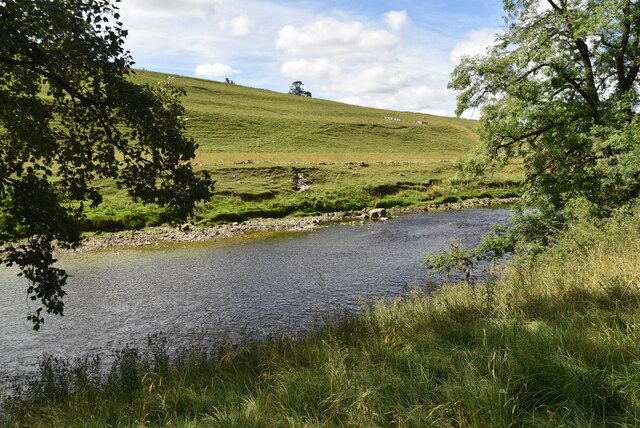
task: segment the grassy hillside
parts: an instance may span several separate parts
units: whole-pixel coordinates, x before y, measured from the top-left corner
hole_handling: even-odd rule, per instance
[[[536,261],[518,260],[499,280],[471,287],[456,285],[443,289],[432,298],[419,293],[401,300],[380,304],[376,309],[304,338],[249,344],[241,349],[207,357],[201,352],[187,352],[171,365],[161,348],[144,357],[130,349],[122,353],[110,374],[101,374],[89,361],[71,369],[62,362],[48,361],[24,395],[7,403],[4,423],[10,427],[152,426],[197,427],[506,427],[510,426],[565,427],[640,426],[640,217],[637,212],[606,221],[585,219],[556,241],[555,247]]]
[[[196,139],[200,146],[196,162],[213,163],[227,163],[247,160],[283,163],[296,161],[300,163],[409,160],[413,161],[456,160],[478,142],[478,137],[473,131],[474,121],[413,113],[366,108],[345,104],[194,78],[174,76],[174,84],[187,90],[187,95],[183,100],[189,115],[189,133]],[[139,83],[154,83],[167,78],[164,74],[137,70],[133,80]],[[385,120],[384,116],[398,118],[401,122]],[[425,121],[427,125],[418,125],[413,121]]]
[[[201,206],[196,213],[196,221],[202,223],[243,220],[252,217],[277,217],[345,210],[359,210],[365,207],[421,205],[441,201],[452,193],[465,198],[480,194],[495,196],[512,193],[514,189],[501,189],[506,180],[518,179],[517,167],[469,189],[450,189],[441,182],[453,174],[453,163],[478,143],[474,121],[405,112],[397,112],[362,107],[193,78],[174,76],[174,84],[186,90],[187,96],[183,99],[189,119],[188,133],[196,139],[199,149],[194,163],[197,168],[210,170],[217,182],[216,195],[212,201]],[[90,229],[136,228],[162,223],[162,210],[157,207],[145,207],[131,202],[124,193],[108,182],[102,182],[107,201],[99,208],[89,213]],[[154,84],[165,79],[168,75],[138,70],[132,78],[137,82]],[[292,180],[301,173],[309,189],[300,193]],[[384,117],[398,118],[402,121],[389,120]]]

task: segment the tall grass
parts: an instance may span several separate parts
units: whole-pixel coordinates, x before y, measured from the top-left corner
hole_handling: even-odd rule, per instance
[[[500,276],[471,288],[464,284],[450,285],[431,296],[420,291],[400,299],[381,302],[320,331],[296,338],[285,338],[209,353],[200,351],[184,352],[171,362],[162,347],[146,354],[126,349],[109,373],[99,374],[88,360],[73,368],[48,361],[23,395],[5,401],[5,425],[37,427],[64,426],[296,427],[345,426],[455,427],[526,426],[640,426],[640,216],[627,214],[600,223],[580,222],[557,240],[553,248],[535,260],[517,258]]]

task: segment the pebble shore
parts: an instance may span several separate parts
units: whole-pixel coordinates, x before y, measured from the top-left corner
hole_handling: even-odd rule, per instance
[[[324,224],[339,222],[350,224],[358,224],[369,220],[363,215],[367,210],[359,211],[329,213],[318,216],[272,219],[253,219],[240,223],[236,222],[212,226],[199,226],[185,225],[180,228],[164,226],[118,233],[96,234],[86,237],[83,241],[81,246],[74,250],[60,250],[65,253],[78,253],[116,247],[135,247],[158,246],[163,243],[176,242],[201,242],[231,238],[250,232],[305,231],[316,229]],[[389,218],[405,214],[451,211],[515,203],[519,198],[509,198],[507,199],[477,199],[451,203],[437,204],[421,207],[393,208],[387,210]]]

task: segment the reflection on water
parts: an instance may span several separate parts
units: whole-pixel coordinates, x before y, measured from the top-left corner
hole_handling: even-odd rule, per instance
[[[45,353],[68,358],[89,353],[109,354],[127,343],[143,340],[149,335],[160,332],[167,336],[170,346],[186,346],[223,337],[234,340],[243,335],[258,337],[286,332],[298,332],[310,327],[320,316],[357,308],[361,299],[397,295],[426,281],[426,274],[420,263],[426,251],[438,249],[453,238],[464,245],[474,245],[491,224],[505,222],[509,216],[508,210],[477,209],[458,212],[404,216],[384,223],[373,223],[362,226],[333,225],[315,232],[279,234],[267,239],[249,239],[199,245],[185,245],[156,251],[142,250],[116,250],[62,257],[61,264],[71,275],[67,289],[65,318],[49,316],[40,332],[33,332],[25,318],[28,308],[25,296],[26,284],[11,270],[0,271],[0,317],[3,327],[0,333],[0,375],[26,372]]]

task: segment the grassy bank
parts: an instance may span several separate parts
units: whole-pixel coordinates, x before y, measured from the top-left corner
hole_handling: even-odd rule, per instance
[[[198,207],[194,221],[203,224],[244,220],[249,218],[296,216],[380,206],[420,206],[432,202],[442,202],[442,198],[467,198],[473,196],[501,196],[518,193],[516,182],[522,177],[520,167],[514,165],[484,183],[477,183],[461,188],[451,188],[445,181],[454,174],[454,163],[479,142],[474,121],[413,113],[374,109],[193,78],[175,76],[174,83],[188,92],[183,101],[189,118],[188,133],[199,145],[194,164],[196,169],[209,170],[216,181],[216,197]],[[104,204],[88,213],[87,230],[110,230],[133,229],[162,224],[166,221],[161,208],[134,203],[110,181],[97,182],[105,196]],[[132,78],[137,82],[154,84],[167,78],[164,74],[138,70]],[[297,191],[294,180],[300,173],[309,189],[303,192]],[[402,119],[393,122],[384,117]]]
[[[473,288],[453,284],[429,298],[421,294],[382,304],[354,318],[344,320],[335,326],[301,338],[251,344],[239,349],[209,356],[201,352],[187,352],[171,364],[160,346],[145,357],[133,350],[124,351],[110,374],[100,375],[88,361],[73,370],[51,361],[43,365],[40,376],[22,398],[6,403],[7,426],[190,426],[194,427],[365,426],[631,426],[640,426],[640,218],[636,213],[598,224],[583,221],[556,242],[555,247],[535,262],[520,260],[506,271],[506,277]]]

